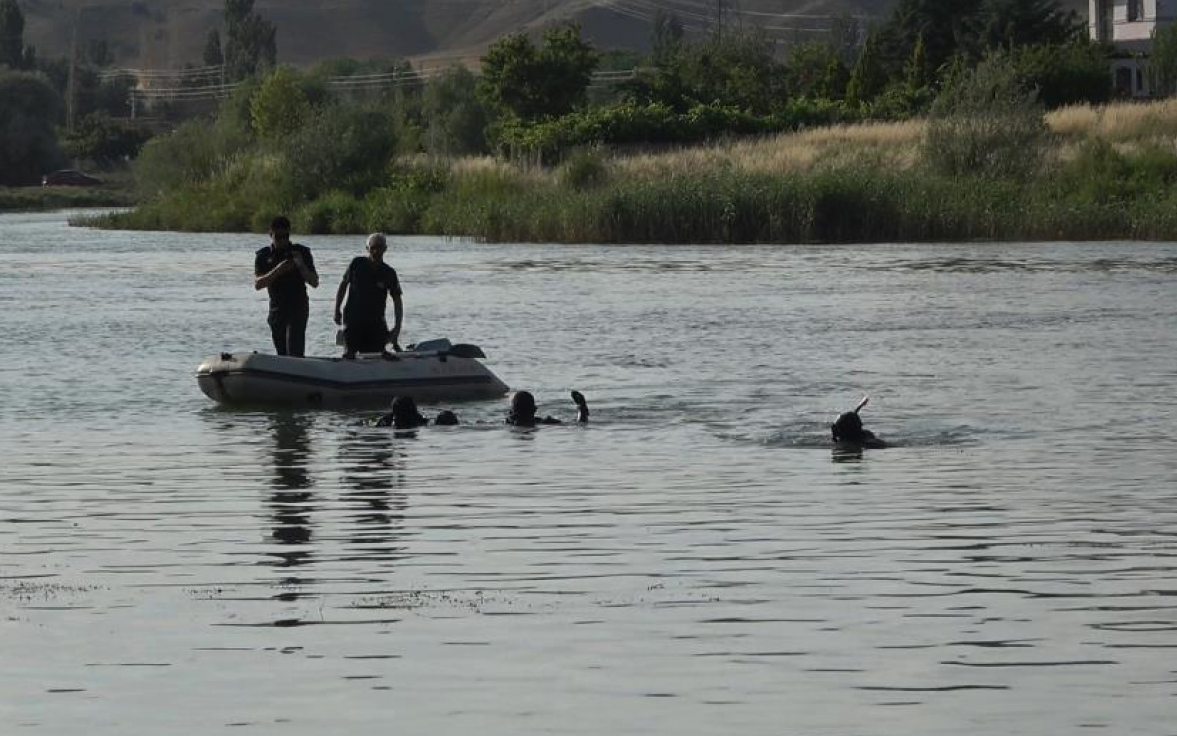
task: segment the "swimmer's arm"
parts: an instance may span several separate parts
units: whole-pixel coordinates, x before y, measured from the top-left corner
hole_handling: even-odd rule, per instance
[[[589,411],[585,398],[580,392],[573,390],[570,396],[578,408],[576,423],[588,423]]]

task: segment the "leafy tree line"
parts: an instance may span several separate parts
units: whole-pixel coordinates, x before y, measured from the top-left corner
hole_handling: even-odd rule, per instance
[[[150,134],[118,120],[130,116],[129,94],[135,82],[129,77],[101,78],[99,71],[114,61],[107,42],[98,39],[90,40],[73,71],[71,59],[42,57],[24,41],[25,18],[17,0],[0,0],[0,185],[36,184],[44,172],[63,166],[69,158],[101,169],[118,165],[137,154]],[[223,25],[226,40],[222,51],[219,30],[211,32],[205,52],[206,63],[226,65],[226,79],[236,81],[273,69],[276,62],[276,32],[274,26],[254,11],[254,0],[224,0]],[[73,103],[74,129],[65,131],[66,110]],[[69,101],[71,72],[74,77],[73,99]]]

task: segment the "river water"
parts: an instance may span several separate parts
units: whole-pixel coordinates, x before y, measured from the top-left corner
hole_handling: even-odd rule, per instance
[[[264,297],[250,287],[257,236],[106,232],[69,228],[62,213],[0,215],[0,734],[272,733],[1049,734],[1092,728],[1115,734],[1177,734],[1177,287],[1177,245],[1143,243],[908,245],[813,247],[638,247],[497,245],[395,238],[389,255],[406,288],[405,342],[440,336],[481,345],[506,383],[535,392],[545,413],[572,417],[569,388],[587,394],[593,423],[520,432],[501,425],[505,401],[455,405],[464,425],[401,437],[360,424],[366,413],[274,413],[219,410],[199,392],[192,373],[203,356],[225,350],[270,350]],[[363,238],[308,237],[324,283],[313,295],[308,351],[334,354],[331,303],[339,275]],[[828,422],[867,393],[866,424],[897,446],[836,463],[827,444]]]

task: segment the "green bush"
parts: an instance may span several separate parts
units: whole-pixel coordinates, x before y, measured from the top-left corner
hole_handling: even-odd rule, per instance
[[[62,156],[58,148],[54,130],[63,109],[62,99],[43,75],[27,72],[11,71],[0,65],[0,185],[19,185],[39,183],[41,176],[62,163]]]
[[[279,147],[284,169],[283,199],[293,204],[310,200],[329,189],[338,189],[359,195],[380,183],[395,149],[395,139],[386,111],[374,108],[335,104],[313,111],[304,126],[285,139]]]
[[[365,213],[363,204],[348,192],[338,191],[331,191],[297,209],[292,218],[292,224],[297,231],[315,234],[345,234],[361,232],[365,225]]]
[[[578,149],[565,159],[558,172],[559,181],[563,186],[576,190],[582,190],[596,187],[604,183],[608,176],[608,168],[599,151],[591,149]]]
[[[941,93],[934,103],[923,146],[924,157],[933,169],[944,175],[1023,179],[1038,171],[1048,137],[1043,111],[1034,93],[1025,90],[1014,66],[1006,56],[1001,54],[988,57],[976,67],[951,82]]]
[[[96,112],[82,118],[73,132],[66,135],[63,142],[65,151],[74,159],[90,161],[102,169],[117,164],[123,164],[136,156],[146,141],[152,137],[149,131],[115,120],[106,112]]]
[[[1085,141],[1073,159],[1061,166],[1053,180],[1058,198],[1087,205],[1101,205],[1122,204],[1135,200],[1166,195],[1177,178],[1177,155],[1171,150],[1152,145],[1130,153],[1122,153],[1101,137]]]
[[[1086,41],[1058,45],[1043,44],[1018,48],[1011,52],[1010,57],[1024,88],[1038,90],[1038,98],[1048,110],[1072,104],[1099,104],[1107,102],[1111,98],[1112,89],[1107,50],[1101,45]]]
[[[218,158],[210,123],[203,120],[193,120],[184,123],[171,133],[154,137],[144,145],[133,166],[139,188],[145,196],[157,196],[208,180],[216,169]]]

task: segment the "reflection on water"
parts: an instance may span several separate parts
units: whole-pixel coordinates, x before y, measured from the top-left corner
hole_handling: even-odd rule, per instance
[[[273,442],[270,452],[273,471],[269,501],[273,522],[272,537],[279,545],[270,555],[277,558],[277,565],[284,568],[300,566],[310,561],[312,556],[312,517],[315,502],[310,468],[311,444],[309,433],[313,425],[308,414],[279,414],[271,415],[269,421]],[[283,583],[294,587],[302,582],[296,577],[286,577]]]
[[[339,465],[342,478],[341,503],[348,511],[350,528],[346,532],[348,542],[356,548],[345,559],[352,561],[394,561],[405,552],[398,539],[404,534],[404,519],[408,500],[403,487],[406,482],[404,452],[405,442],[395,442],[394,433],[387,429],[364,428],[346,433],[340,438],[338,447]]]
[[[0,312],[0,333],[20,349],[0,352],[0,653],[0,733],[213,733],[227,728],[282,734],[413,733],[933,734],[1170,733],[1177,688],[1173,635],[1177,625],[1177,456],[1173,442],[1177,301],[1174,244],[949,245],[779,248],[487,246],[400,238],[392,251],[409,299],[405,336],[479,342],[499,375],[546,400],[540,413],[569,417],[568,389],[584,390],[593,408],[592,424],[523,430],[504,427],[505,401],[461,405],[462,426],[404,434],[363,426],[356,415],[213,410],[191,376],[202,354],[268,346],[265,297],[245,287],[257,237],[71,231],[50,215],[0,215],[0,298],[25,307]],[[838,461],[829,444],[829,422],[869,392],[868,426],[896,447]],[[353,238],[307,238],[323,275],[340,274],[357,249]],[[311,351],[335,353],[330,292],[312,293]]]

